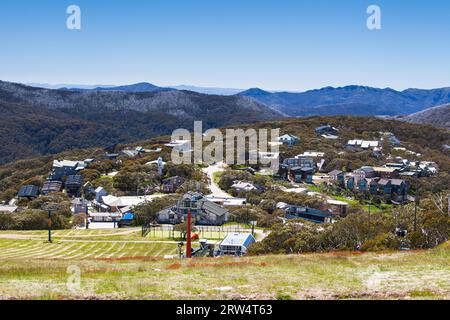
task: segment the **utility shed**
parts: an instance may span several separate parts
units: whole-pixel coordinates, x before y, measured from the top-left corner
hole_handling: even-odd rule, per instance
[[[252,244],[256,242],[256,241],[252,234],[248,233],[231,233],[226,236],[226,238],[220,243],[219,248],[220,254],[225,255],[229,255],[240,256],[246,253],[248,248]]]

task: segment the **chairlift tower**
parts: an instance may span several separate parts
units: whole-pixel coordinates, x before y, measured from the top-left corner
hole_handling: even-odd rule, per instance
[[[52,213],[57,211],[59,207],[57,204],[53,203],[54,204],[50,203],[44,205],[43,210],[47,211],[48,215],[48,242],[51,243],[52,243],[52,223],[51,219],[52,217]]]

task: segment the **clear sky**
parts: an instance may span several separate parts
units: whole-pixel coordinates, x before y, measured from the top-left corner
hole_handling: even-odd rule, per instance
[[[0,79],[24,83],[125,84],[145,81],[160,85],[186,84],[204,86],[241,88],[258,87],[269,90],[284,90],[301,91],[314,88],[355,84],[400,89],[411,87],[426,88],[450,86],[450,0],[415,1],[411,0],[160,0],[0,0]],[[380,5],[382,15],[382,30],[371,30],[366,27],[367,7],[372,4]],[[73,3],[81,8],[81,30],[66,29],[67,7]]]

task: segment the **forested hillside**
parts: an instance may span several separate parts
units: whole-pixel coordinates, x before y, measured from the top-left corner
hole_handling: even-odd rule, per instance
[[[191,129],[195,120],[202,120],[205,128],[217,127],[233,124],[250,123],[258,121],[280,118],[281,114],[249,98],[208,95],[185,91],[171,91],[134,93],[115,91],[71,91],[42,89],[4,82],[0,82],[0,109],[2,116],[0,120],[0,163],[33,156],[55,153],[76,148],[83,148],[97,146],[107,146],[114,143],[127,143],[160,135],[170,134],[174,129],[181,128]]]
[[[416,179],[412,181],[413,190],[419,187],[425,192],[438,192],[449,189],[450,181],[450,152],[442,146],[450,143],[450,131],[422,125],[413,124],[392,120],[386,120],[370,117],[314,117],[310,118],[264,122],[249,126],[253,128],[280,128],[282,134],[287,133],[297,135],[301,140],[299,144],[290,148],[286,146],[281,146],[282,158],[291,157],[306,151],[318,151],[325,152],[325,170],[330,171],[335,169],[344,170],[354,170],[365,165],[381,165],[389,161],[387,155],[401,156],[410,160],[435,161],[439,167],[439,174],[425,179]],[[75,149],[58,154],[17,161],[0,166],[0,196],[4,201],[13,197],[21,185],[37,176],[43,178],[48,174],[53,159],[82,160],[86,158],[101,158],[104,153],[102,149],[97,148]],[[405,149],[421,154],[420,158],[402,151],[397,151],[387,144],[383,144],[384,156],[380,158],[373,157],[370,152],[365,151],[357,152],[346,152],[345,144],[348,139],[380,139],[380,132],[387,131],[394,133]],[[340,136],[338,140],[328,140],[318,136],[314,132],[315,127],[329,123],[339,128]],[[166,161],[170,160],[170,149],[164,148],[162,153],[149,154],[143,158],[132,160],[142,163],[156,159],[161,156]],[[160,137],[149,140],[143,141],[130,145],[134,147],[139,145],[150,149],[159,146]],[[95,166],[108,168],[111,164],[107,161],[102,161]],[[123,145],[118,147],[118,149],[127,147]]]

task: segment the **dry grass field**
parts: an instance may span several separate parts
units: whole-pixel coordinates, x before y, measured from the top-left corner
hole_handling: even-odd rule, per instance
[[[371,253],[340,253],[232,258],[205,258],[180,261],[177,257],[177,243],[140,238],[131,229],[126,241],[127,233],[98,231],[60,232],[54,244],[45,243],[45,232],[0,232],[0,299],[450,299],[450,247],[448,243],[429,251]]]

